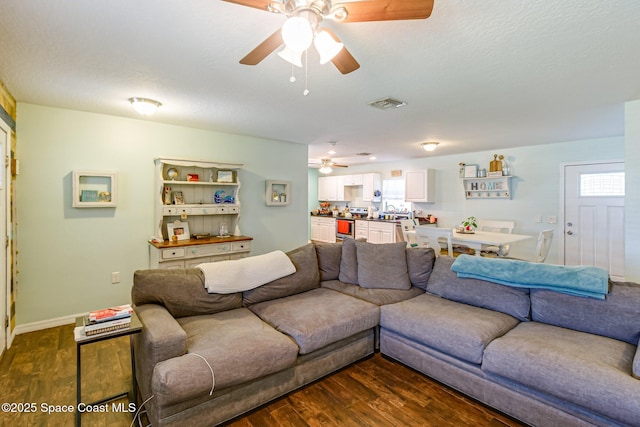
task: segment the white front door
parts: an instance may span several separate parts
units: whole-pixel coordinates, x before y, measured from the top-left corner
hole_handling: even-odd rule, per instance
[[[568,165],[564,166],[564,197],[565,201],[564,212],[564,265],[586,265],[595,266],[608,270],[612,280],[624,280],[624,181],[624,162],[607,163]]]

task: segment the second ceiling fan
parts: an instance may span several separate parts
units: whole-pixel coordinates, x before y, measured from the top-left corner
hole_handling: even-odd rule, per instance
[[[285,48],[277,54],[294,65],[301,66],[301,56],[313,42],[320,55],[321,64],[331,61],[342,74],[347,74],[358,69],[360,65],[346,48],[333,31],[328,28],[319,26],[323,19],[329,19],[343,23],[356,22],[418,19],[425,19],[430,16],[434,0],[371,0],[340,3],[333,5],[331,0],[223,0],[228,2],[285,15],[287,19],[282,28],[277,30],[242,59],[240,63],[246,65],[256,65],[281,46]]]

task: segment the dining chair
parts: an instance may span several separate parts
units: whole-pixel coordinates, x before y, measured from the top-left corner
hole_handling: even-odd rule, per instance
[[[537,263],[542,263],[545,261],[551,246],[551,244],[553,237],[553,232],[553,229],[544,230],[539,233],[533,259],[524,259],[520,258],[506,257],[507,259],[511,259],[522,260]]]
[[[416,221],[413,219],[408,219],[406,220],[401,220],[400,223],[401,228],[404,239],[408,247],[413,247],[418,246],[418,244],[415,231],[416,227]]]
[[[553,229],[547,229],[549,230],[544,230],[539,233],[537,244],[536,246],[534,259],[531,261],[537,263],[543,263],[545,260],[549,252],[553,236]]]
[[[453,230],[449,228],[439,228],[431,226],[417,226],[415,230],[417,242],[426,246],[434,249],[436,256],[440,255],[442,248],[439,243],[438,239],[442,238],[446,239],[448,256],[453,257],[453,249],[452,240]]]
[[[479,231],[485,231],[507,233],[511,234],[515,226],[515,221],[501,220],[493,220],[479,219],[477,222]],[[507,256],[509,251],[509,245],[504,245],[501,252],[499,246],[483,245],[481,251],[484,253],[494,253],[500,256]]]

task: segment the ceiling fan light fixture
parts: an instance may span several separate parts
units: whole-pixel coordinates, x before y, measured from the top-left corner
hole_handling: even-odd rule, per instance
[[[315,47],[318,52],[320,56],[320,64],[324,64],[330,61],[344,48],[344,44],[333,39],[329,33],[321,29],[316,35],[314,42]]]
[[[298,16],[293,16],[286,20],[282,28],[282,38],[286,46],[295,51],[301,52],[306,50],[311,44],[313,40],[313,30],[310,22],[306,18]]]
[[[328,174],[332,172],[332,168],[329,166],[325,164],[326,165],[322,165],[319,169],[319,172],[323,174]]]
[[[285,45],[283,49],[276,54],[280,57],[291,64],[301,68],[302,66],[302,57],[303,51],[297,52]]]
[[[128,98],[133,107],[138,113],[143,115],[148,116],[152,115],[162,104],[159,102],[151,99],[138,97]]]
[[[440,143],[433,141],[430,142],[426,142],[421,144],[422,147],[425,151],[430,152],[434,151]]]

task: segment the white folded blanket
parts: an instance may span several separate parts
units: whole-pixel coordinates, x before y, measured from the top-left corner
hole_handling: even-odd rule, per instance
[[[209,293],[217,293],[226,294],[250,290],[277,279],[287,276],[296,272],[295,267],[288,256],[283,251],[275,251],[266,254],[234,260],[200,264],[196,266],[203,272],[205,279],[205,287]]]

